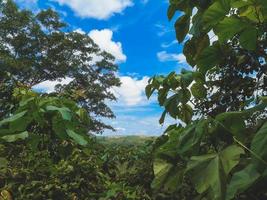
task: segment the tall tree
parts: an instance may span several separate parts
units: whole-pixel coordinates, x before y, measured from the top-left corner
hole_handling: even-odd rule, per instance
[[[47,81],[54,81],[69,78],[71,81],[67,84],[59,84],[54,92],[49,96],[62,96],[76,101],[79,105],[87,110],[92,120],[90,129],[94,132],[100,132],[106,128],[113,129],[104,123],[99,119],[105,117],[111,118],[115,117],[113,113],[106,103],[107,100],[117,100],[110,90],[111,87],[120,85],[120,81],[115,74],[118,68],[112,55],[100,49],[88,35],[79,33],[74,31],[69,31],[67,25],[60,20],[58,13],[50,9],[41,11],[36,14],[28,10],[20,10],[12,0],[4,1],[0,0],[0,71],[1,75],[0,84],[1,91],[0,92],[0,119],[7,115],[12,107],[12,89],[19,86],[25,86],[30,88],[35,85]]]
[[[165,108],[159,123],[164,123],[164,119],[167,114],[185,123],[171,125],[158,140],[155,145],[155,153],[154,168],[155,178],[152,185],[157,194],[163,192],[171,195],[172,199],[207,199],[218,200],[245,199],[266,199],[267,157],[267,114],[266,110],[267,104],[267,0],[170,0],[168,15],[169,19],[174,18],[176,12],[182,13],[175,24],[177,38],[180,43],[185,41],[183,52],[188,62],[194,70],[190,71],[182,70],[180,74],[173,72],[166,76],[156,76],[150,79],[150,83],[145,90],[149,98],[156,90],[158,95],[159,104]],[[192,37],[185,37],[190,33]]]

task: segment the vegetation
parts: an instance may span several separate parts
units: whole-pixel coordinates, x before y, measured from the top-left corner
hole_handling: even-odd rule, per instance
[[[185,42],[184,53],[193,70],[182,70],[179,74],[172,72],[166,76],[155,76],[150,79],[146,91],[148,98],[155,93],[158,97],[158,102],[165,109],[158,123],[163,124],[167,115],[181,122],[168,127],[160,138],[140,138],[136,137],[116,138],[94,137],[92,133],[101,131],[105,128],[110,128],[98,120],[98,116],[113,117],[113,113],[103,101],[108,99],[116,100],[108,88],[119,85],[119,80],[114,76],[117,68],[113,63],[114,58],[106,52],[102,52],[88,36],[74,32],[68,32],[56,13],[52,10],[42,11],[36,15],[26,10],[19,10],[13,2],[0,0],[0,102],[0,200],[25,199],[37,200],[41,199],[136,200],[150,200],[203,199],[212,200],[267,199],[267,79],[267,4],[266,0],[212,0],[208,1],[180,0],[170,0],[168,15],[170,21],[178,10],[184,14],[176,20],[175,26],[178,42]],[[45,80],[55,80],[67,77],[73,79],[69,84],[57,86],[56,91],[49,94],[32,91],[31,87]],[[93,55],[103,56],[98,63],[92,64]]]
[[[110,118],[115,117],[113,113],[105,103],[106,100],[115,100],[115,96],[109,90],[111,87],[120,85],[119,79],[115,75],[117,67],[114,63],[114,57],[106,52],[101,51],[88,35],[69,31],[65,23],[61,22],[57,13],[51,10],[43,10],[36,14],[26,10],[19,10],[12,0],[5,1],[0,0],[0,71],[1,75],[0,86],[1,90],[0,111],[0,119],[10,115],[17,103],[12,97],[12,91],[17,87],[21,86],[30,88],[39,83],[46,81],[60,80],[66,78],[72,80],[67,84],[59,84],[54,93],[49,96],[63,97],[74,101],[87,110],[91,118],[90,131],[99,133],[106,128],[113,128],[99,121],[99,117],[106,117]]]
[[[146,88],[147,96],[151,96],[153,92],[157,91],[159,104],[165,109],[160,120],[163,124],[166,113],[176,119],[180,119],[182,123],[173,125],[168,128],[163,136],[158,139],[155,146],[154,170],[155,176],[152,186],[156,191],[163,191],[175,195],[173,199],[267,199],[266,185],[267,177],[267,151],[266,147],[267,129],[266,108],[267,104],[266,93],[267,86],[266,77],[266,63],[267,55],[266,48],[267,2],[263,0],[240,0],[186,1],[171,0],[167,16],[172,20],[177,10],[185,13],[176,21],[175,26],[178,41],[183,42],[187,34],[193,35],[184,45],[184,53],[189,64],[195,67],[193,71],[182,70],[180,74],[173,72],[166,76],[154,76]],[[218,36],[218,40],[212,42],[211,34]]]

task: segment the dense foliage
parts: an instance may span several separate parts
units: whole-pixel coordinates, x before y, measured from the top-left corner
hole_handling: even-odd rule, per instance
[[[77,200],[75,199],[90,200],[123,200],[127,199],[132,200],[150,200],[150,183],[153,177],[152,170],[152,162],[148,162],[151,157],[151,148],[144,144],[121,147],[112,143],[107,147],[100,145],[93,139],[90,145],[82,148],[69,141],[58,142],[56,147],[52,151],[45,149],[43,150],[33,151],[26,141],[21,141],[14,143],[2,143],[0,147],[0,189],[2,196],[0,195],[1,200],[21,199],[44,200],[50,199],[57,200]]]
[[[146,91],[148,98],[157,90],[159,104],[165,108],[159,123],[163,123],[167,114],[175,119],[179,119],[181,123],[170,126],[162,137],[158,139],[155,145],[154,160],[154,169],[155,177],[152,186],[155,191],[169,193],[172,199],[216,199],[220,200],[241,199],[267,199],[267,193],[266,185],[267,181],[267,114],[266,110],[267,102],[266,62],[267,56],[267,0],[216,0],[208,1],[170,0],[168,14],[169,20],[175,16],[176,11],[180,11],[184,14],[179,17],[175,24],[177,38],[180,43],[186,39],[184,47],[184,53],[189,64],[193,67],[193,71],[182,70],[180,74],[173,72],[166,76],[156,76],[150,79]],[[192,35],[186,40],[188,34]]]
[[[14,105],[19,102],[12,100],[12,92],[14,88],[22,86],[29,88],[45,81],[58,81],[67,78],[71,82],[67,84],[59,84],[54,93],[49,95],[60,96],[73,100],[85,109],[90,115],[91,121],[90,130],[99,133],[105,128],[113,128],[100,121],[99,117],[107,117],[111,118],[115,115],[106,104],[106,100],[115,100],[115,96],[110,92],[110,88],[114,86],[119,86],[119,79],[114,75],[118,68],[114,63],[114,57],[106,52],[103,52],[92,40],[88,35],[80,33],[76,31],[69,31],[67,26],[59,18],[59,14],[50,9],[41,11],[35,14],[28,10],[19,10],[12,0],[4,1],[0,0],[0,90],[0,119],[10,114]]]

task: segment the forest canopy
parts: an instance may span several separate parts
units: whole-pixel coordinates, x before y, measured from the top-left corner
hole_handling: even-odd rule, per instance
[[[45,81],[54,81],[69,78],[71,81],[67,84],[61,84],[57,85],[56,90],[51,94],[42,94],[44,95],[62,97],[67,98],[76,102],[89,113],[91,121],[89,130],[92,132],[101,132],[107,128],[112,129],[112,127],[103,123],[100,118],[111,118],[115,117],[112,111],[106,104],[107,100],[113,101],[117,99],[110,90],[111,87],[120,85],[120,81],[115,74],[118,69],[112,55],[100,49],[88,35],[80,33],[76,31],[69,31],[67,25],[59,19],[59,14],[51,9],[45,10],[35,13],[28,10],[20,10],[12,0],[5,1],[0,0],[0,67],[1,79],[0,85],[1,89],[0,97],[0,119],[2,119],[14,111],[14,107],[18,102],[12,98],[12,91],[17,87],[24,87],[30,89],[34,86]]]

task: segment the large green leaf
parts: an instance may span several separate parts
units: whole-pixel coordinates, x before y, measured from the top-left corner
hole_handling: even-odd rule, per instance
[[[25,111],[15,114],[8,118],[1,121],[0,122],[0,126],[1,126],[7,123],[13,122],[23,117],[27,112],[28,111]]]
[[[260,129],[256,134],[253,139],[251,145],[251,149],[253,152],[254,153],[262,159],[266,161],[267,164],[267,121]],[[260,163],[263,164],[257,158],[253,158],[254,160],[254,164]],[[267,167],[266,164],[265,167]]]
[[[199,56],[196,62],[197,62],[197,65],[201,72],[205,73],[207,71],[215,66],[220,63],[223,58],[223,54],[221,50],[220,44],[218,42],[214,42],[212,46],[205,48]]]
[[[177,10],[176,6],[173,4],[171,4],[168,8],[167,15],[169,20],[171,20],[172,19],[174,15]]]
[[[220,123],[220,125],[235,136],[240,140],[243,140],[246,135],[245,134],[246,125],[245,122],[246,115],[244,113],[240,112],[226,112],[216,116],[215,120]]]
[[[56,116],[54,116],[52,120],[52,128],[54,132],[58,137],[59,138],[63,140],[66,140],[68,135],[66,133],[66,124],[63,122],[65,121]]]
[[[209,36],[206,34],[196,37],[195,36],[193,37],[185,43],[184,47],[183,52],[186,57],[187,62],[191,65],[193,66],[196,64],[196,60],[205,48],[209,47],[210,43]]]
[[[240,42],[241,46],[245,48],[246,49],[250,50],[254,50],[256,49],[257,35],[257,31],[255,27],[251,26],[250,28],[250,26],[244,30],[240,35]]]
[[[14,134],[8,135],[1,137],[1,139],[7,142],[14,142],[18,140],[23,140],[27,138],[28,138],[29,134],[26,130],[25,132],[23,132],[18,134]]]
[[[232,16],[224,18],[216,27],[215,32],[219,39],[219,41],[224,42],[230,39],[238,33],[239,33],[245,29],[248,25],[240,19],[236,17]]]
[[[171,159],[172,161],[176,159],[178,154],[178,143],[181,135],[184,130],[184,128],[179,128],[175,127],[173,128],[167,132],[168,134],[168,138],[166,142],[158,147],[156,150],[156,152],[157,156],[170,161]],[[185,128],[189,131],[194,129],[195,128],[189,125]]]
[[[255,167],[255,166],[250,164],[245,168],[242,170],[235,173],[232,178],[229,185],[227,187],[227,191],[226,200],[229,200],[234,199],[235,195],[239,194],[239,193],[243,192],[256,182],[260,176],[260,172],[259,174]]]
[[[154,190],[164,190],[169,192],[173,192],[178,190],[182,185],[183,177],[184,173],[184,169],[182,168],[177,165],[177,166],[174,165],[159,159],[156,159],[153,164],[154,169],[154,173],[155,177],[151,185]]]
[[[205,27],[208,29],[215,25],[223,19],[228,13],[230,9],[230,2],[231,1],[228,0],[224,1],[224,4],[223,1],[215,1],[205,12],[203,16],[203,20],[205,23]]]
[[[199,149],[202,137],[207,133],[207,128],[208,122],[207,120],[203,120],[198,122],[197,123],[192,125],[188,125],[180,134],[179,141],[177,141],[177,153],[178,153],[182,156],[186,155],[187,156],[191,156],[193,152],[194,153],[196,154],[199,153]]]
[[[70,137],[77,143],[82,146],[84,146],[88,144],[87,140],[81,135],[76,133],[77,132],[75,132],[71,130],[67,129],[66,131],[69,137]]]
[[[182,16],[177,20],[175,24],[176,36],[177,39],[180,43],[183,42],[184,38],[185,38],[189,31],[190,21],[190,16],[188,15],[184,15]]]
[[[226,189],[226,182],[228,175],[233,168],[239,163],[240,155],[244,153],[244,151],[241,147],[234,145],[228,147],[222,151],[218,153],[202,155],[203,156],[193,156],[189,162],[187,168],[187,170],[196,188],[197,192],[201,194],[205,192],[208,192],[211,199],[218,200],[225,199]]]
[[[51,111],[56,111],[60,112],[61,115],[64,120],[70,121],[72,117],[71,113],[70,112],[69,108],[65,107],[60,108],[56,106],[48,106],[47,105],[46,110]]]

